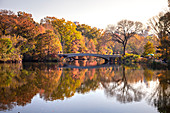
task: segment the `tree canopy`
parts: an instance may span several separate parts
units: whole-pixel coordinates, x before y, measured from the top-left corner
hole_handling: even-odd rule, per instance
[[[166,13],[162,12],[158,15],[153,17],[149,20],[149,24],[152,28],[155,33],[157,34],[159,41],[159,46],[157,47],[160,51],[162,54],[162,58],[165,58],[166,60],[170,59],[170,29],[169,31],[170,25],[170,13],[168,10]]]
[[[125,55],[125,51],[128,40],[136,34],[140,34],[143,33],[143,24],[140,22],[136,22],[128,20],[122,20],[118,22],[116,26],[110,25],[112,26],[108,26],[107,30],[105,32],[105,37],[112,37],[108,39],[110,40],[108,41],[114,41],[119,43],[122,44],[123,48],[123,55]]]
[[[155,52],[155,51],[154,47],[152,43],[148,41],[144,47],[144,51],[145,50],[143,54],[145,56],[150,54],[154,54]]]
[[[104,30],[84,24],[78,24],[75,22],[67,21],[63,18],[59,19],[55,17],[46,16],[45,18],[41,19],[40,23],[35,22],[31,14],[24,12],[20,11],[16,14],[9,10],[0,10],[0,37],[1,41],[0,43],[4,50],[0,51],[1,57],[0,61],[22,61],[20,60],[28,61],[35,61],[33,60],[40,61],[54,60],[57,61],[61,59],[56,55],[59,53],[88,53],[107,54],[111,55],[115,53],[121,53],[125,55],[126,50],[131,51],[136,54],[142,54],[144,51],[143,46],[149,41],[153,43],[155,48],[157,44],[154,35],[150,36],[146,34],[147,30],[144,28],[142,23],[128,20],[122,20],[118,22],[116,26],[111,25],[105,30]],[[158,23],[153,24],[159,32],[156,34],[159,35],[160,42],[159,47],[164,55],[169,54],[169,22],[169,13],[160,16]],[[12,44],[9,44],[11,48],[7,47],[5,42],[12,42]],[[11,57],[11,55],[14,56],[16,57]],[[7,57],[4,59],[5,55]],[[146,35],[143,35],[144,32]]]

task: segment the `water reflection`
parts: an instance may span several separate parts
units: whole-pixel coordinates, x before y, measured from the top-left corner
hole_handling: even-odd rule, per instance
[[[31,99],[37,94],[39,94],[41,98],[47,101],[62,100],[68,98],[73,97],[76,92],[83,94],[93,91],[99,88],[104,89],[105,95],[109,98],[116,98],[118,102],[122,103],[137,102],[142,101],[140,100],[145,99],[148,104],[156,107],[159,112],[169,112],[170,106],[170,80],[170,70],[154,70],[138,65],[133,66],[133,67],[117,65],[111,65],[106,67],[96,68],[61,68],[64,64],[55,63],[51,63],[46,64],[42,63],[24,63],[23,65],[19,64],[0,64],[0,111],[10,110],[17,106],[24,106],[29,103],[31,103]],[[85,65],[78,62],[75,62],[74,65],[87,67],[86,65],[91,66],[96,65],[96,62],[89,63]],[[157,83],[153,87],[151,83],[154,81]],[[151,89],[151,91],[147,91],[147,89]]]
[[[156,107],[157,107],[158,111],[162,113],[169,113],[170,111],[170,84],[169,86],[170,82],[170,71],[166,70],[168,71],[163,71],[157,75],[159,79],[159,83],[153,91],[152,94],[151,92],[147,99],[149,103],[150,104]]]
[[[144,95],[145,97],[145,93],[141,91],[141,86],[140,86],[136,88],[132,86],[134,85],[130,84],[132,83],[127,80],[130,78],[127,78],[125,73],[127,72],[125,72],[126,70],[124,65],[122,71],[122,76],[119,77],[121,78],[116,77],[110,85],[110,82],[107,86],[106,84],[104,85],[105,91],[107,95],[112,97],[115,96],[116,96],[116,97],[119,102],[126,103],[135,101],[139,101],[141,100]],[[130,77],[134,76],[134,72],[133,75],[130,75]],[[139,80],[142,78],[139,76],[140,77]],[[135,77],[132,78],[135,79]],[[130,74],[132,73],[128,73]]]

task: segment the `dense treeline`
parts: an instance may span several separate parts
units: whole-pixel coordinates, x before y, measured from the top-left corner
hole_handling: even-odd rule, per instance
[[[40,23],[35,22],[32,17],[32,15],[24,12],[19,11],[16,16],[12,11],[5,10],[1,10],[0,15],[0,19],[1,23],[0,28],[0,49],[1,47],[0,56],[0,61],[19,61],[23,60],[34,61],[39,61],[58,60],[57,55],[59,53],[100,53],[101,51],[99,48],[100,47],[99,42],[102,32],[100,29],[94,28],[89,27],[91,26],[84,25],[80,25],[76,26],[76,24],[70,21],[65,21],[65,19],[58,19],[54,17],[48,17],[48,16],[43,19],[42,18]],[[84,32],[80,29],[84,29],[84,31],[89,31],[82,33]],[[95,46],[98,45],[98,48]]]
[[[108,32],[101,29],[87,25],[76,22],[67,21],[64,19],[59,19],[55,17],[48,17],[48,16],[43,19],[41,19],[40,23],[35,22],[31,14],[26,13],[20,11],[16,14],[9,10],[1,10],[0,13],[0,62],[6,62],[10,61],[15,62],[19,62],[23,60],[26,61],[57,61],[61,59],[56,55],[59,53],[87,53],[110,54],[117,54],[115,53],[125,54],[125,52],[141,55],[145,52],[144,45],[151,42],[155,50],[159,44],[159,48],[162,53],[163,57],[168,59],[169,53],[169,32],[165,29],[167,31],[163,32],[164,30],[163,28],[159,34],[164,33],[159,39],[154,35],[149,36],[148,31],[149,33],[149,27],[146,29],[144,28],[142,23],[125,20],[118,22],[117,28],[113,34],[105,36]],[[168,23],[169,13],[167,13],[160,18],[160,23],[165,22],[168,27]],[[135,28],[134,32],[128,31],[131,26]],[[127,30],[126,34],[122,28],[124,28]]]

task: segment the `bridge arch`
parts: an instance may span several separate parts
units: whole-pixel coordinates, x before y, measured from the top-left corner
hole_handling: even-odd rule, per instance
[[[111,60],[111,59],[120,58],[122,57],[119,55],[106,55],[98,54],[84,53],[70,53],[68,54],[58,54],[58,56],[63,57],[64,57],[64,59],[68,58],[72,58],[78,56],[92,56],[101,58],[105,60],[105,62],[107,62]]]
[[[78,56],[83,56],[81,57],[85,56],[89,56],[98,57],[104,59],[105,61],[109,61],[109,58],[101,56],[102,55],[96,54],[89,54],[85,53],[87,54],[73,54],[69,55],[66,57],[64,58],[72,58]]]

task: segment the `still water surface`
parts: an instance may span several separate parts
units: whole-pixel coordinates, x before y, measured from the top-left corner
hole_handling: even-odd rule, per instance
[[[113,65],[93,66],[97,64],[93,62],[83,64],[77,62],[72,65],[65,65],[57,63],[34,63],[12,64],[0,64],[0,112],[3,113],[67,113],[157,113],[162,112],[169,113],[170,111],[170,70],[154,70],[145,66],[137,65],[129,66],[117,65]]]

